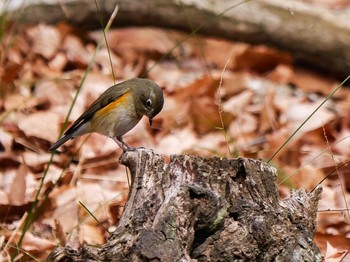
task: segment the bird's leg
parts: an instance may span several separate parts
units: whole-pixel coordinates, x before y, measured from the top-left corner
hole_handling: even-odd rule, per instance
[[[127,143],[123,141],[122,136],[110,136],[119,146],[120,147],[121,147],[123,151],[132,150],[134,150],[134,148],[130,147]]]

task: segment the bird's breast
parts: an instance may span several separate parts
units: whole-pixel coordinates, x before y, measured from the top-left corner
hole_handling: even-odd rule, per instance
[[[115,136],[121,136],[129,131],[139,122],[141,118],[137,116],[132,98],[132,97],[125,94],[118,99],[110,103],[106,106],[95,113],[91,121],[91,129],[95,132],[108,136],[112,135]]]

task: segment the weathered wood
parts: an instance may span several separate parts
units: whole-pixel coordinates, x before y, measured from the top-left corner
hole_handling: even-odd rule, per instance
[[[160,261],[164,262],[185,261],[321,261],[320,251],[313,242],[317,205],[322,189],[318,188],[312,193],[308,194],[304,190],[294,191],[288,199],[283,200],[279,199],[276,183],[276,169],[260,161],[245,158],[231,159],[215,157],[207,158],[185,155],[173,155],[168,165],[160,155],[154,154],[152,150],[140,149],[122,154],[120,162],[129,167],[133,178],[130,194],[121,219],[116,229],[103,247],[83,247],[77,251],[61,248],[55,251],[56,256],[74,261]]]
[[[233,1],[221,0],[214,1],[210,0],[146,0],[142,1],[126,0],[98,0],[99,14],[94,1],[87,0],[57,1],[38,0],[33,3],[20,1],[22,5],[29,3],[21,13],[18,7],[11,7],[16,11],[8,16],[23,22],[38,22],[55,23],[59,21],[66,21],[77,26],[87,28],[100,28],[99,15],[107,21],[115,6],[119,5],[119,12],[114,25],[120,26],[143,25],[151,25],[183,29],[191,32],[195,29],[200,28],[199,33],[209,34],[235,40],[258,44],[266,44],[292,53],[294,57],[330,72],[335,73],[341,77],[347,76],[350,71],[350,18],[350,9],[333,10],[303,1],[293,0],[237,0]]]

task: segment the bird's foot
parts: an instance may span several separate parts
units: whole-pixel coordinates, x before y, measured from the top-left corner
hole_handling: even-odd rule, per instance
[[[123,141],[122,136],[110,136],[118,145],[123,151],[124,152],[131,151],[135,151],[136,149],[137,148],[130,147],[127,143]]]

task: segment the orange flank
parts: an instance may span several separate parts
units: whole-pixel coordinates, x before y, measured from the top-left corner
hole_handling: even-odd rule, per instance
[[[127,92],[112,102],[110,103],[106,106],[99,110],[95,113],[95,117],[98,117],[105,116],[110,112],[121,104],[124,103],[127,98],[129,94],[129,92]]]

